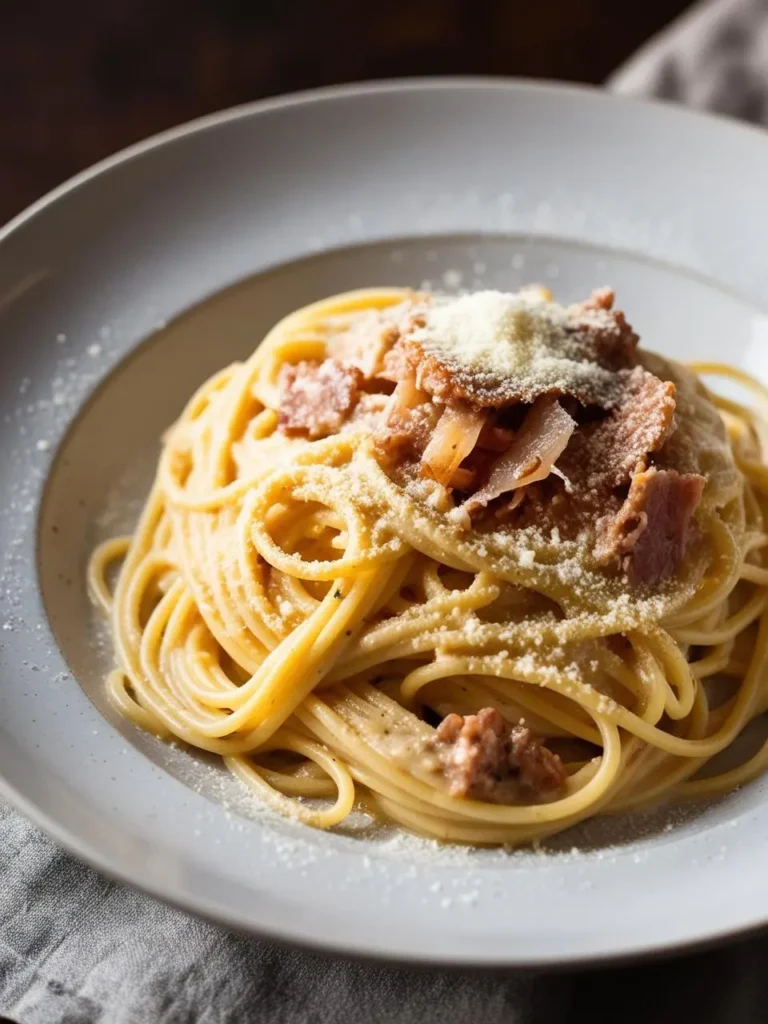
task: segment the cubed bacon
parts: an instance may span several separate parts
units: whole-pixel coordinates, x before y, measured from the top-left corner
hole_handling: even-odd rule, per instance
[[[384,380],[396,383],[409,377],[411,373],[406,355],[406,351],[399,340],[384,354],[381,365],[377,375]]]
[[[478,408],[491,408],[505,404],[504,400],[500,401],[491,391],[486,391],[479,385],[474,374],[457,372],[456,368],[448,365],[436,354],[427,352],[417,340],[406,336],[398,344],[399,354],[392,359],[401,359],[407,373],[414,374],[419,388],[439,402],[447,404],[470,404]]]
[[[398,337],[384,354],[377,376],[382,379],[396,384],[405,379],[414,377],[413,359],[405,342],[405,336],[425,325],[424,310],[423,306],[417,304],[411,308],[398,321]]]
[[[603,563],[617,562],[635,582],[653,586],[675,574],[684,555],[694,512],[701,498],[705,483],[704,477],[696,474],[682,474],[672,470],[660,470],[654,467],[633,476],[628,496],[618,512],[598,520],[596,555]]]
[[[366,380],[382,377],[396,382],[404,375],[386,367],[392,364],[390,354],[404,329],[410,328],[423,306],[422,299],[415,293],[402,302],[382,308],[359,311],[350,319],[336,326],[331,318],[328,323],[328,334],[326,344],[326,356],[339,360],[343,364],[356,366],[363,371]]]
[[[602,365],[615,370],[634,367],[637,361],[636,351],[639,338],[627,321],[623,312],[613,308],[614,294],[611,288],[601,288],[593,291],[588,299],[569,308],[569,316],[573,331],[583,343],[591,359]]]
[[[577,431],[559,463],[561,471],[581,492],[592,491],[598,493],[627,484],[634,471],[648,455],[659,450],[674,428],[675,388],[674,383],[662,381],[641,367],[625,372],[621,397],[617,406],[603,419],[585,425]]]
[[[338,432],[357,402],[364,375],[359,368],[344,364],[334,359],[328,359],[319,364],[307,361],[286,365],[281,372],[280,383],[279,425],[281,430],[289,436],[304,436],[314,440]]]
[[[382,368],[386,356],[398,339],[400,333],[396,324],[384,320],[378,312],[372,311],[366,314],[362,314],[344,331],[330,337],[326,345],[327,355],[346,366],[355,366],[362,371],[366,380],[376,376]]]
[[[415,315],[410,322],[403,325],[402,336],[389,354],[384,373],[388,379],[400,379],[403,374],[413,374],[419,388],[439,402],[447,404],[464,403],[483,409],[503,409],[521,402],[531,403],[544,394],[556,397],[572,396],[585,405],[596,403],[606,409],[612,407],[614,396],[609,374],[619,370],[628,370],[636,366],[638,337],[620,310],[614,310],[612,289],[597,289],[586,301],[569,307],[564,325],[565,333],[572,343],[570,349],[558,352],[556,340],[552,353],[559,362],[558,371],[547,375],[541,362],[537,370],[510,375],[497,372],[491,364],[483,366],[466,363],[423,343],[419,330],[428,320],[429,314]],[[552,295],[541,289],[532,289],[541,292],[540,304],[544,308]],[[583,366],[593,363],[595,374],[591,380]]]
[[[521,787],[537,794],[560,790],[566,781],[566,773],[560,757],[548,748],[524,725],[518,724],[511,730],[509,742],[510,746],[509,761],[511,766],[518,769]]]
[[[496,708],[484,708],[476,715],[449,714],[439,725],[436,732],[438,743],[444,746],[444,772],[452,796],[470,796],[477,799],[493,800],[496,787],[503,774],[509,775],[508,751],[505,739],[505,722]]]
[[[450,714],[438,726],[436,737],[451,795],[458,797],[467,797],[494,802],[509,802],[526,791],[538,797],[561,790],[565,782],[566,772],[559,757],[547,748],[522,724],[509,729],[498,709],[488,707],[480,710],[477,715]]]

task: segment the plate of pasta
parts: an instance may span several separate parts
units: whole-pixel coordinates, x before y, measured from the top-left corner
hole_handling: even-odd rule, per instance
[[[234,927],[335,952],[413,962],[527,966],[598,961],[690,946],[764,925],[768,912],[760,854],[768,835],[768,430],[762,183],[768,173],[768,143],[761,133],[722,120],[565,87],[469,80],[396,83],[330,90],[234,110],[150,140],[70,182],[9,225],[0,237],[2,444],[4,621],[0,652],[1,792],[80,858],[160,897]]]

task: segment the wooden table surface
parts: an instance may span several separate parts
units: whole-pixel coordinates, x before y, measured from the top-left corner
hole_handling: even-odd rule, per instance
[[[56,0],[0,0],[1,21],[0,40],[0,224],[56,184],[97,160],[152,133],[215,110],[268,95],[339,82],[405,75],[463,73],[517,75],[599,82],[645,40],[688,5],[689,0],[427,0],[374,4],[350,0],[71,0],[67,4]]]

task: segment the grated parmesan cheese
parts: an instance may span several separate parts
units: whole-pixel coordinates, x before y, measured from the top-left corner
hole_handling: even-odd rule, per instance
[[[457,373],[470,374],[487,387],[498,388],[499,382],[512,381],[516,392],[525,400],[547,392],[569,393],[608,408],[615,400],[616,374],[591,360],[580,336],[574,327],[568,308],[548,300],[545,290],[530,288],[517,293],[485,290],[454,298],[435,297],[425,314],[423,327],[416,328],[410,336],[421,348]]]

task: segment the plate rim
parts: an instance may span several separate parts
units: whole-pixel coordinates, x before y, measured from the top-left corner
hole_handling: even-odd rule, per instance
[[[543,959],[539,954],[529,958],[518,956],[479,961],[455,951],[433,954],[394,954],[377,951],[373,942],[363,949],[348,940],[308,938],[301,928],[263,926],[187,891],[175,892],[173,884],[164,887],[152,880],[139,882],[128,868],[114,867],[108,856],[31,801],[4,778],[0,776],[0,796],[67,851],[111,879],[148,894],[169,905],[249,935],[318,954],[342,956],[370,962],[440,968],[479,968],[492,972],[514,969],[558,969],[634,962],[710,948],[734,938],[756,934],[768,927],[768,907],[742,925],[726,925],[709,930],[702,937],[664,942],[643,940],[631,949],[599,954],[554,953]],[[242,104],[204,116],[160,132],[131,145],[81,171],[41,197],[0,228],[0,244],[59,199],[104,173],[161,147],[230,122],[257,117],[270,112],[338,99],[401,92],[425,93],[452,90],[488,90],[519,94],[529,92],[582,96],[656,111],[673,120],[705,122],[764,139],[768,146],[768,134],[763,128],[723,115],[688,109],[667,101],[620,96],[597,86],[498,76],[437,76],[377,80],[311,89]]]

